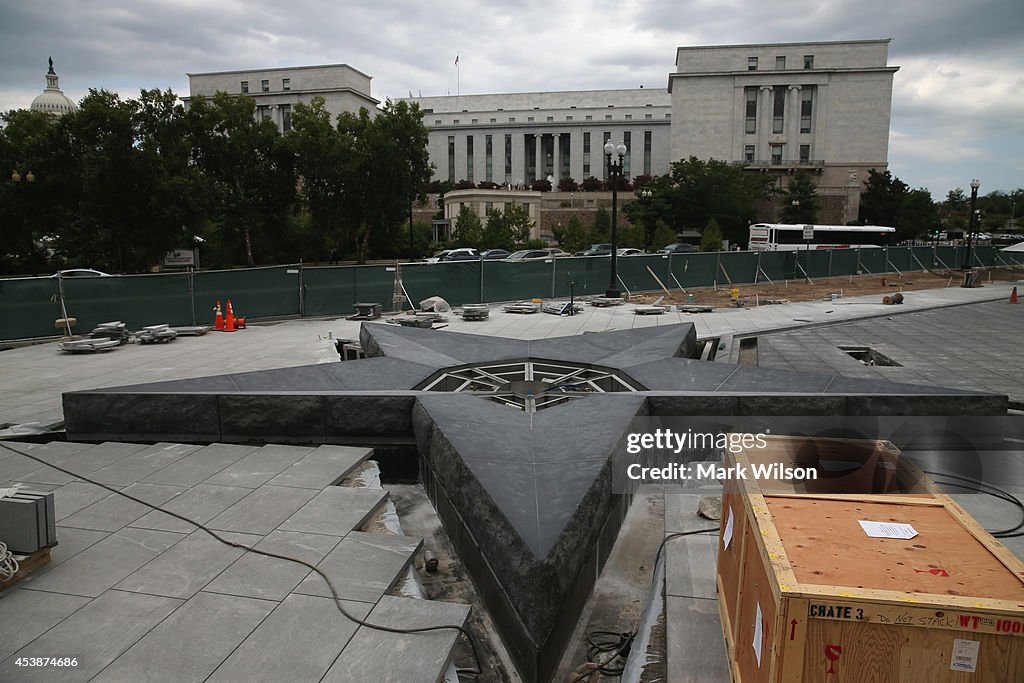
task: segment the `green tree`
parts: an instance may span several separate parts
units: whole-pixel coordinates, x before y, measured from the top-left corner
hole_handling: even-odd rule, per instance
[[[662,248],[677,241],[676,234],[663,220],[657,220],[653,241],[653,246],[658,249]]]
[[[706,225],[712,217],[720,225],[723,235],[733,241],[742,241],[746,238],[748,222],[754,217],[756,203],[767,195],[772,181],[767,175],[746,173],[742,167],[713,159],[705,161],[694,157],[672,163],[669,177],[665,180],[656,179],[647,185],[654,185],[653,191],[664,193],[671,208],[671,213],[661,218],[677,229]]]
[[[780,194],[781,209],[780,214],[780,222],[790,224],[813,224],[817,222],[817,213],[819,209],[819,203],[816,186],[806,172],[800,170],[794,176],[790,183]]]
[[[534,221],[530,218],[528,208],[526,205],[515,203],[509,203],[505,205],[504,216],[504,221],[506,229],[512,240],[516,244],[521,244],[526,242],[529,238],[535,225]]]
[[[938,213],[938,207],[932,199],[930,192],[924,188],[918,188],[907,193],[903,199],[898,218],[900,233],[907,238],[927,238],[939,224]]]
[[[572,215],[556,237],[562,249],[573,254],[586,248],[590,242],[590,232],[583,223],[579,216],[574,214]]]
[[[505,216],[500,209],[493,208],[487,211],[486,222],[483,231],[481,243],[481,248],[485,249],[500,248],[511,249],[514,245],[515,241],[512,237],[505,220]]]
[[[723,239],[722,232],[718,223],[713,216],[709,220],[703,231],[700,247],[702,251],[720,251],[722,247],[722,241]]]
[[[470,247],[479,248],[482,242],[483,236],[483,226],[479,216],[469,206],[463,205],[460,210],[456,220],[454,239],[455,244],[461,247]]]
[[[896,225],[904,199],[909,191],[909,187],[898,178],[893,176],[890,171],[879,172],[875,169],[869,169],[869,178],[861,195],[859,214],[859,218],[862,224],[900,227]]]

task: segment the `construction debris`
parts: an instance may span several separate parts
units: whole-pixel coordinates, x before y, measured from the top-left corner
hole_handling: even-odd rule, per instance
[[[159,325],[149,326],[140,331],[135,333],[135,337],[139,342],[144,344],[159,343],[167,343],[178,337],[178,332],[170,328],[168,324],[161,324]]]
[[[582,312],[582,309],[571,302],[567,301],[549,301],[542,305],[541,310],[545,313],[561,316],[566,315],[573,315]]]
[[[204,326],[190,326],[172,327],[171,329],[176,332],[178,336],[202,336],[211,330],[211,326],[206,325]],[[235,321],[244,320],[244,318],[238,319]]]
[[[420,303],[420,311],[429,311],[437,313],[452,313],[452,308],[446,300],[438,296],[434,296],[423,300]]]
[[[463,304],[461,311],[461,315],[464,320],[481,320],[489,318],[490,308],[487,304]]]
[[[602,307],[623,305],[624,301],[623,297],[611,297],[599,296],[591,299],[590,302],[591,306]]]
[[[882,304],[889,305],[902,304],[904,300],[903,294],[899,293],[895,293],[895,294],[884,296],[882,300]]]
[[[677,311],[683,313],[709,313],[714,311],[714,307],[710,306],[696,305],[677,305]]]
[[[530,314],[536,313],[540,311],[540,305],[529,301],[521,301],[516,303],[507,305],[503,307],[503,311],[511,313]]]
[[[129,334],[125,327],[125,323],[120,321],[113,321],[99,324],[93,331],[89,333],[88,337],[94,339],[107,339],[116,341],[119,345],[129,342]]]
[[[350,320],[375,320],[381,318],[381,304],[373,302],[355,303],[356,313],[346,319]]]
[[[98,339],[86,337],[84,338],[69,338],[63,341],[58,344],[58,350],[67,353],[92,353],[109,351],[119,347],[121,344],[119,341],[110,339]]]
[[[639,315],[659,315],[670,310],[670,306],[654,305],[637,305],[634,309],[634,314]]]

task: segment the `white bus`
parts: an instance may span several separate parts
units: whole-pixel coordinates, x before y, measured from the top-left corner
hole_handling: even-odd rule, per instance
[[[810,242],[810,248],[819,249],[878,248],[886,246],[896,229],[892,227],[874,226],[853,226],[819,225],[813,225],[814,237]],[[791,251],[802,250],[809,247],[804,239],[804,224],[776,224],[761,223],[751,225],[749,231],[749,250],[754,251]]]

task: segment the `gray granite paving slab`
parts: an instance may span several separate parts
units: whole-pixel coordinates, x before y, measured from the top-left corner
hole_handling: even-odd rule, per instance
[[[347,391],[372,391],[408,389],[425,380],[440,367],[461,362],[456,359],[444,365],[428,362],[423,358],[419,363],[392,357],[363,358],[356,362],[347,362],[324,365],[325,371],[329,374]],[[436,360],[442,360],[440,355]]]
[[[159,470],[173,463],[200,448],[198,445],[181,444],[157,443],[96,471],[89,476],[96,481],[110,485],[128,485],[152,475]]]
[[[245,553],[205,587],[205,591],[281,601],[311,572],[308,568],[290,561],[258,555],[253,553]],[[262,550],[300,559],[316,565],[341,541],[339,537],[274,530],[254,547]]]
[[[317,566],[332,580],[341,599],[375,603],[397,581],[422,543],[421,539],[402,536],[356,532],[350,532]],[[307,595],[330,596],[330,591],[322,577],[311,572],[293,592]]]
[[[319,489],[339,483],[350,471],[370,457],[372,449],[327,445],[318,447],[312,452],[292,464],[268,482],[274,485]]]
[[[198,484],[185,491],[162,506],[166,510],[182,515],[200,524],[204,524],[253,492],[250,488]],[[135,521],[129,526],[185,533],[190,533],[196,529],[194,525],[154,509]]]
[[[651,390],[692,391],[712,391],[736,371],[737,366],[723,363],[710,363],[681,358],[667,358],[629,367],[626,373]]]
[[[211,683],[235,683],[239,681],[319,681],[355,633],[357,625],[340,613],[333,599],[305,595],[293,594],[287,597],[223,663],[207,681]],[[372,605],[356,602],[342,601],[346,611],[358,618],[365,618]]]
[[[25,585],[27,589],[96,597],[182,539],[183,535],[160,531],[125,528],[92,545]]]
[[[669,595],[666,599],[667,680],[677,683],[729,683],[732,679],[716,600],[673,596]]]
[[[355,488],[330,486],[317,493],[311,500],[279,526],[280,530],[319,534],[341,537],[362,526],[365,522],[388,498],[388,493],[382,489]]]
[[[248,446],[228,444],[211,444],[189,455],[145,478],[145,482],[181,486],[194,486],[213,476],[227,467],[257,450],[256,446]]]
[[[63,526],[112,532],[124,527],[150,511],[149,507],[118,495],[111,495],[61,520]],[[121,491],[153,505],[162,505],[183,491],[183,487],[140,483],[136,483],[125,487]]]
[[[51,593],[26,591],[15,587],[0,593],[0,662],[88,603],[90,599],[85,597]]]
[[[396,358],[437,368],[488,360],[523,358],[528,355],[528,344],[524,341],[472,334],[450,335],[417,328],[405,328],[384,324],[364,324],[360,331],[360,340],[368,355],[383,355],[390,358]]]
[[[312,448],[303,446],[267,445],[244,457],[205,480],[205,483],[228,486],[240,486],[254,488],[261,486],[296,462],[313,452]]]
[[[143,444],[112,442],[104,442],[90,449],[75,453],[61,459],[55,463],[75,473],[88,475],[102,468],[146,449],[147,445]]]
[[[269,601],[199,592],[179,608],[101,672],[93,681],[112,683],[127,681],[167,682],[204,681],[260,623],[278,605]]]
[[[81,481],[75,481],[54,489],[54,495],[55,515],[58,522],[80,510],[93,504],[98,501],[115,494],[99,486]],[[121,487],[113,487],[117,490]]]
[[[116,589],[185,599],[190,598],[242,555],[245,551],[221,543],[205,532],[197,530],[116,584]],[[229,540],[251,546],[260,540],[260,536],[232,533],[219,534]]]
[[[666,562],[666,595],[682,597],[705,598],[712,601],[716,599],[716,585],[715,576],[719,541],[717,534],[697,534],[692,536],[676,537],[667,540],[665,548]]]
[[[51,561],[39,571],[45,572],[67,560],[109,536],[110,532],[64,527],[59,525],[56,527],[58,544],[51,549]],[[29,575],[25,580],[30,581],[33,575]]]
[[[454,629],[412,634],[390,633],[361,626],[323,679],[324,682],[349,683],[355,681],[373,681],[383,683],[403,683],[413,680],[432,680],[442,677],[458,634]],[[415,628],[445,624],[463,626],[468,618],[470,606],[391,596],[384,596],[366,619],[370,623],[403,628]],[[385,658],[380,655],[390,653]]]
[[[232,506],[216,517],[209,521],[208,526],[212,529],[262,535],[268,534],[293,514],[314,496],[316,492],[310,489],[264,485]]]
[[[0,681],[88,681],[176,609],[181,601],[163,597],[118,591],[107,591],[24,647],[0,664]],[[77,667],[49,668],[32,668],[18,667],[14,661],[19,657],[55,657],[78,657]]]

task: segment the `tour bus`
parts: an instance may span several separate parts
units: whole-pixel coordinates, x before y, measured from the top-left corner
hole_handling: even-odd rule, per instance
[[[895,230],[893,227],[820,225],[814,224],[814,238],[809,241],[809,247],[816,249],[870,248],[880,248],[886,246]],[[749,250],[754,251],[794,251],[808,248],[808,244],[804,237],[805,224],[776,224],[761,223],[751,225],[749,231]]]

